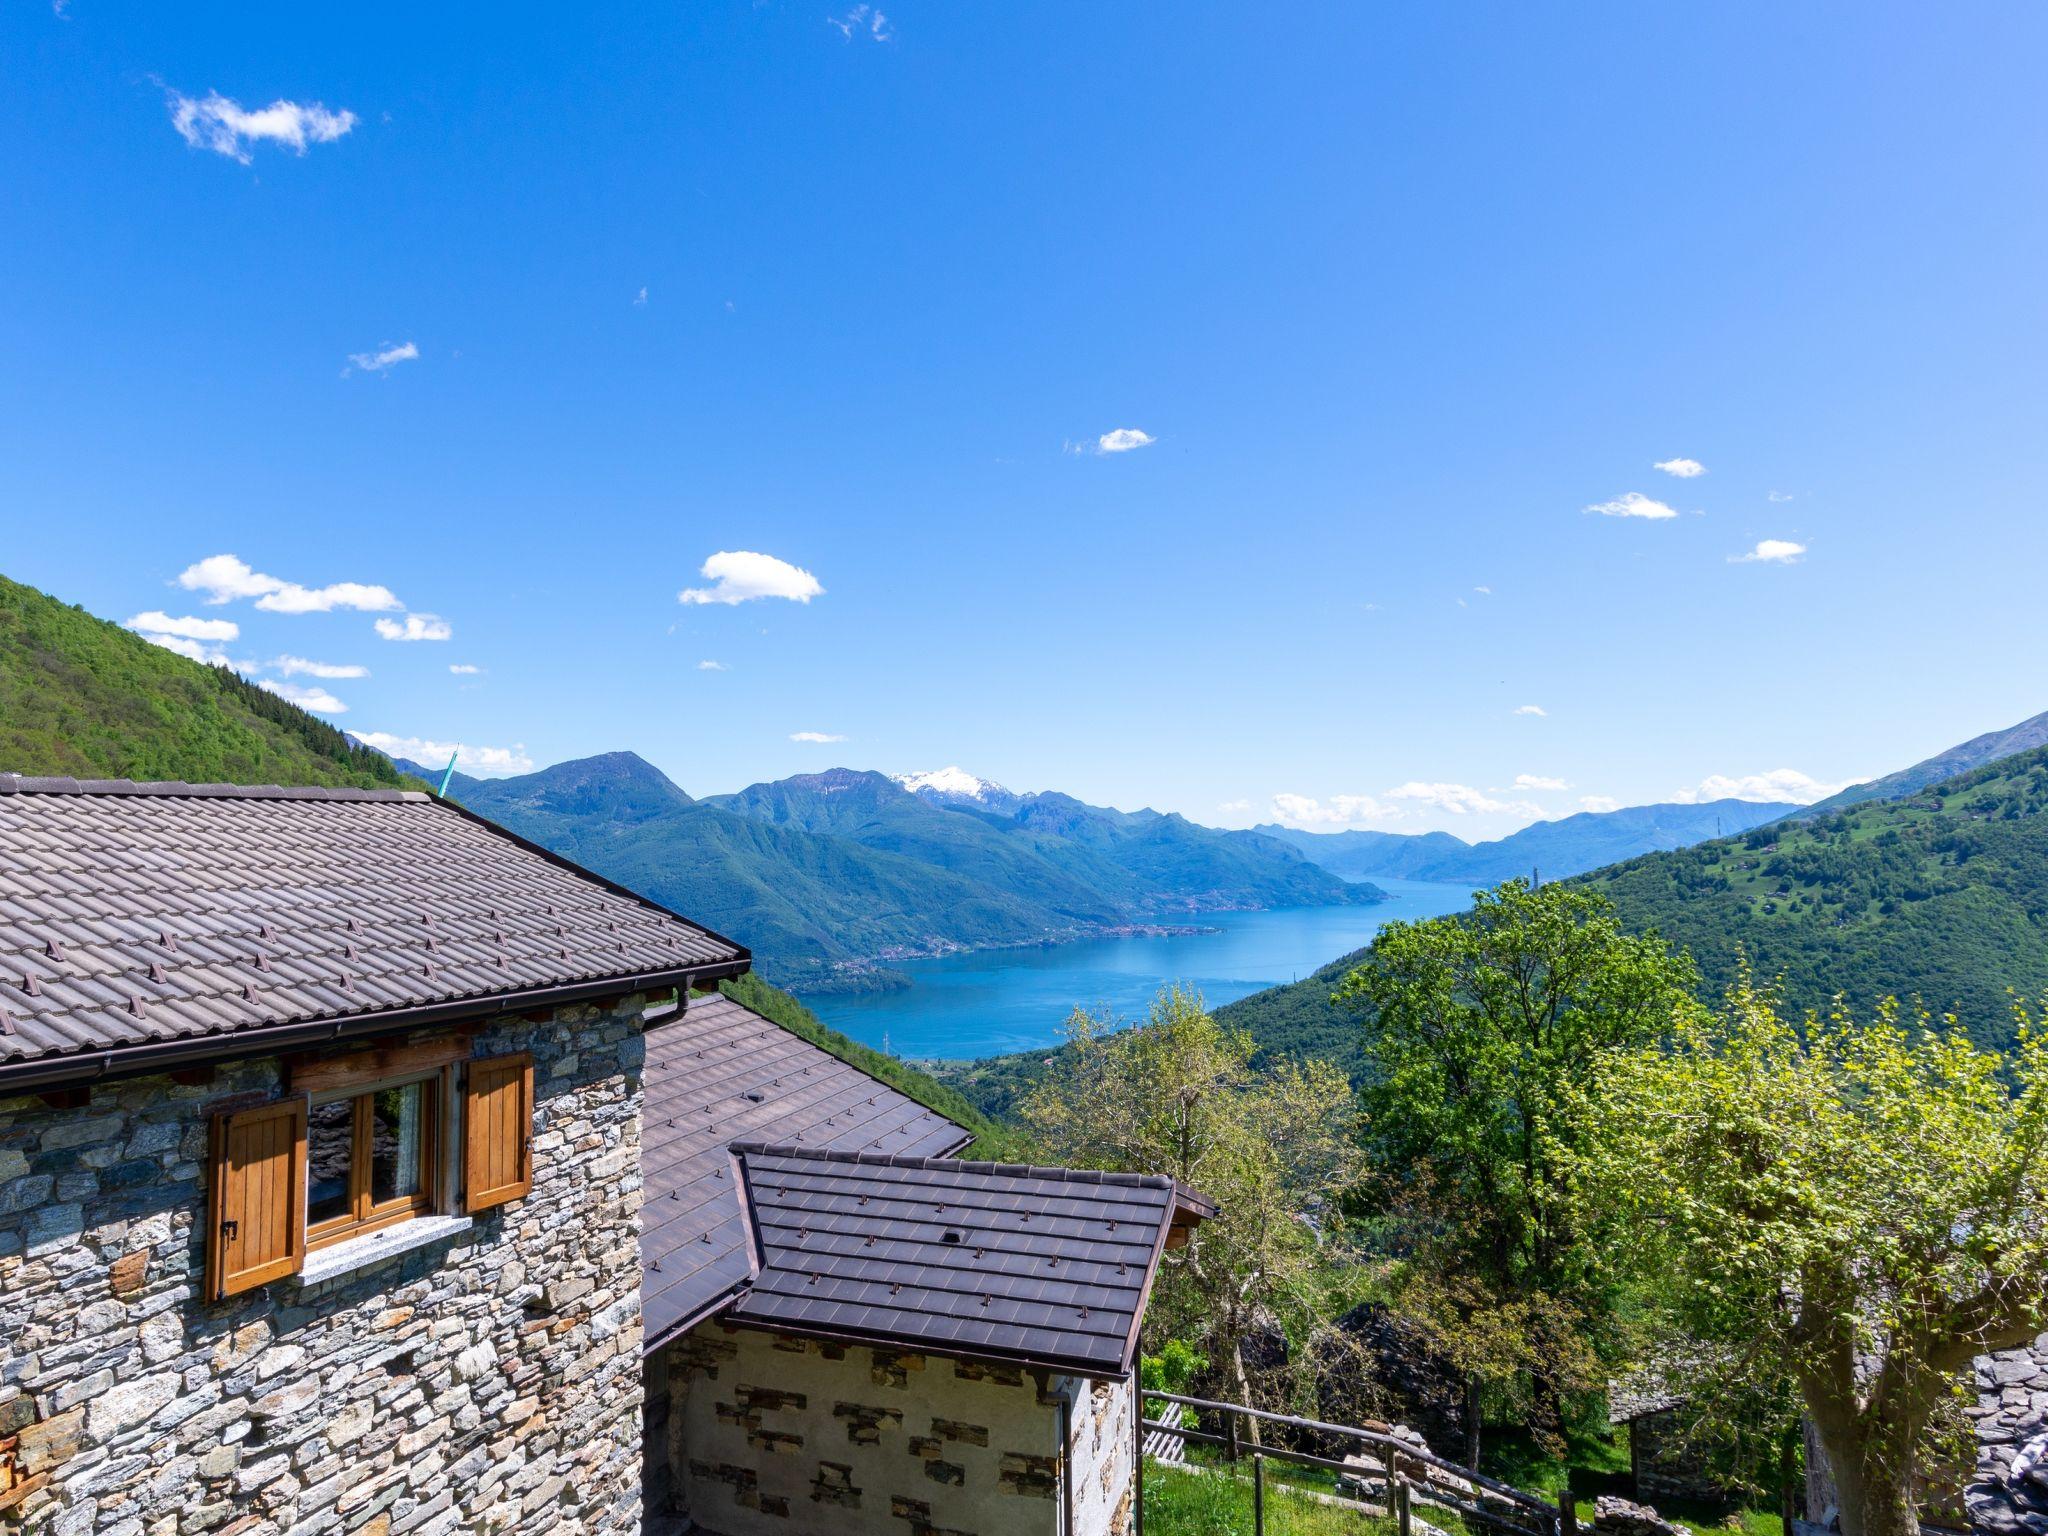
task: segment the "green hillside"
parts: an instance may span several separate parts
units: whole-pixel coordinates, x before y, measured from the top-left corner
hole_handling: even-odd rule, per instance
[[[1761,976],[1784,975],[1787,1001],[1797,1007],[1822,1007],[1839,991],[1860,1007],[1881,996],[1918,997],[1937,1013],[1953,1011],[1972,1040],[1998,1049],[2011,1041],[2010,988],[2036,999],[2048,988],[2048,769],[2048,748],[2037,748],[1961,775],[1897,801],[1871,802],[1675,852],[1646,856],[1585,877],[1585,883],[1610,897],[1629,926],[1656,929],[1691,950],[1709,990],[1718,994],[1734,977],[1743,951]]]
[[[202,666],[32,588],[0,577],[0,771],[41,775],[325,786],[396,787],[408,782],[384,755],[352,745],[340,731],[224,669]]]

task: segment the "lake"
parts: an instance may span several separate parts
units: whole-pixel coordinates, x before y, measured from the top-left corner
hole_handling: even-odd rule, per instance
[[[1194,985],[1214,1007],[1271,986],[1291,982],[1368,943],[1386,921],[1460,911],[1471,903],[1469,886],[1383,878],[1374,880],[1392,899],[1371,906],[1302,908],[1208,914],[1186,920],[1216,930],[1201,934],[1092,940],[1045,948],[996,950],[891,964],[912,978],[911,988],[887,993],[805,999],[824,1022],[864,1043],[902,1057],[972,1058],[1045,1047],[1060,1039],[1059,1029],[1076,1005],[1132,1023],[1142,1018],[1163,984],[1176,981]]]

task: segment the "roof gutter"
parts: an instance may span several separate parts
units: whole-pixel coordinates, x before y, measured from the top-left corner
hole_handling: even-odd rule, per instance
[[[364,1036],[452,1023],[478,1021],[598,998],[677,987],[701,989],[748,972],[752,959],[743,951],[738,959],[678,969],[624,975],[562,985],[287,1024],[262,1026],[225,1035],[207,1035],[63,1056],[0,1062],[0,1097],[153,1074],[191,1065],[221,1063]]]

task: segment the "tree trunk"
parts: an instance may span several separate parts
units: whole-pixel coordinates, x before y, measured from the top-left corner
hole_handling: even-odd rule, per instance
[[[1479,1467],[1482,1450],[1482,1413],[1480,1384],[1477,1377],[1469,1375],[1463,1380],[1466,1429],[1465,1466],[1475,1469]]]
[[[1567,1462],[1569,1455],[1565,1431],[1562,1397],[1555,1377],[1544,1371],[1535,1371],[1531,1378],[1531,1408],[1528,1427],[1539,1448]]]
[[[1881,1458],[1870,1455],[1872,1433],[1881,1433],[1854,1404],[1816,1397],[1809,1390],[1808,1403],[1817,1441],[1827,1461],[1843,1536],[1917,1536],[1919,1525],[1909,1458]]]
[[[1233,1340],[1230,1350],[1230,1360],[1232,1375],[1232,1383],[1237,1402],[1247,1407],[1253,1406],[1247,1371],[1243,1362],[1241,1338]],[[1260,1420],[1247,1414],[1242,1421],[1244,1437],[1255,1447],[1263,1444],[1260,1438]]]
[[[1872,1474],[1859,1466],[1850,1470],[1836,1469],[1836,1482],[1844,1536],[1918,1536],[1918,1514],[1909,1475]]]

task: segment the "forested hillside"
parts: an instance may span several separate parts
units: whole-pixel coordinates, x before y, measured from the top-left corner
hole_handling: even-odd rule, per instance
[[[1937,1013],[1952,1011],[1973,1040],[1996,1047],[2011,1041],[2010,989],[2037,999],[2048,986],[2048,771],[2048,747],[2008,758],[1893,802],[1872,802],[1676,852],[1633,860],[1587,877],[1586,884],[1608,896],[1631,927],[1654,928],[1691,950],[1709,992],[1726,990],[1745,952],[1761,977],[1784,976],[1786,1003],[1798,1008],[1821,1007],[1840,992],[1861,1012],[1883,995],[1920,998]]]
[[[405,779],[388,758],[353,744],[333,727],[224,669],[202,666],[30,587],[0,577],[0,771],[46,775],[397,788]]]

